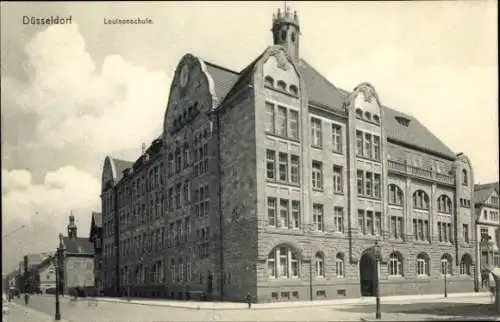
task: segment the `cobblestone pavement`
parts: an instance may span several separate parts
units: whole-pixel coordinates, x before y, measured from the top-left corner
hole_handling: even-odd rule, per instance
[[[306,307],[297,308],[291,307],[286,307],[267,309],[230,309],[218,310],[178,308],[146,305],[136,305],[125,302],[100,302],[84,300],[72,301],[66,297],[61,299],[61,313],[64,320],[71,322],[112,322],[175,321],[349,321],[372,320],[374,316],[374,307],[371,303],[367,305],[357,305]],[[416,304],[409,302],[397,304],[393,303],[382,304],[382,312],[383,320],[393,321],[398,320],[418,321],[431,320],[457,317],[456,313],[480,314],[479,309],[488,305],[490,299],[483,297],[447,299],[434,300],[434,303]],[[31,296],[29,307],[53,316],[54,310],[54,297],[48,296]],[[454,307],[455,311],[449,310],[444,314],[438,314],[446,307]],[[461,309],[465,306],[469,306],[469,311]]]

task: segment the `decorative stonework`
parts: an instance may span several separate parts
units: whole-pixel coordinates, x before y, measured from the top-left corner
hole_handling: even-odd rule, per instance
[[[287,54],[279,47],[274,46],[276,47],[271,47],[268,52],[268,58],[267,56],[266,61],[271,57],[275,57],[276,59],[278,68],[283,69],[281,70],[288,71],[289,69],[289,59]]]

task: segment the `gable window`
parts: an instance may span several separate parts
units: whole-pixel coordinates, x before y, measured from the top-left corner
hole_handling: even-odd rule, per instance
[[[321,120],[316,118],[311,118],[311,134],[312,146],[317,147],[321,147],[322,145],[322,137]]]
[[[281,106],[278,106],[277,110],[276,121],[276,133],[274,134],[285,137],[287,136],[287,109]]]
[[[294,95],[298,95],[298,90],[297,86],[293,85],[290,85],[289,90],[290,88],[290,92]]]
[[[267,75],[269,76],[266,76],[264,80],[265,82],[265,86],[274,87],[274,80],[271,76]]]
[[[277,83],[277,87],[281,90],[286,91],[287,87],[286,83],[284,81],[280,80]]]

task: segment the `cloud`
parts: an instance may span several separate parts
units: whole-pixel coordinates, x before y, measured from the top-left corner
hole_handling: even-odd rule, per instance
[[[23,67],[29,80],[26,84],[12,78],[3,79],[2,84],[8,91],[9,107],[37,117],[35,132],[30,141],[26,143],[28,147],[36,148],[47,147],[61,149],[74,146],[91,147],[94,152],[110,153],[114,151],[132,148],[139,148],[142,142],[150,142],[161,132],[166,104],[168,99],[169,80],[163,72],[147,70],[138,66],[134,66],[119,55],[106,56],[99,69],[86,49],[85,42],[80,33],[77,24],[61,26],[52,26],[34,35],[24,48],[27,58]]]
[[[57,242],[57,237],[60,232],[64,233],[70,210],[74,213],[80,236],[88,236],[90,221],[91,211],[100,209],[99,193],[101,181],[87,173],[78,170],[72,166],[66,166],[55,171],[46,173],[43,184],[34,184],[31,179],[31,173],[25,170],[15,170],[9,171],[2,168],[2,205],[3,247],[4,265],[11,265],[19,260],[20,254],[44,251],[54,248]],[[26,228],[15,231],[24,224]]]

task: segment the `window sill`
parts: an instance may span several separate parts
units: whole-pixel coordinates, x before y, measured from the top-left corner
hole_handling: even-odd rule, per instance
[[[356,154],[356,158],[361,160],[366,161],[374,162],[380,164],[381,162],[381,160],[379,159],[375,159],[363,156],[357,155]]]
[[[279,139],[281,139],[291,141],[296,143],[300,143],[300,140],[298,138],[294,138],[277,134],[276,134],[272,132],[266,131],[265,134],[272,137]]]
[[[333,191],[334,195],[342,196],[346,196],[345,195],[343,191],[334,191],[334,193]]]
[[[271,178],[266,178],[266,182],[271,184],[275,184],[288,186],[296,188],[300,188],[300,183],[293,183],[282,181],[270,179]]]
[[[334,150],[332,150],[332,153],[343,156],[344,154],[343,150],[338,151]]]
[[[324,189],[322,188],[314,188],[313,186],[312,190],[318,192],[324,192]]]
[[[315,145],[311,144],[311,146],[312,148],[322,150],[322,145]]]
[[[358,199],[359,198],[368,200],[381,202],[381,197],[376,197],[368,196],[357,194]]]
[[[391,208],[399,209],[403,209],[403,205],[402,204],[388,203],[388,206]]]
[[[388,275],[388,277],[387,275],[388,279],[398,280],[402,280],[406,278],[402,275]]]

